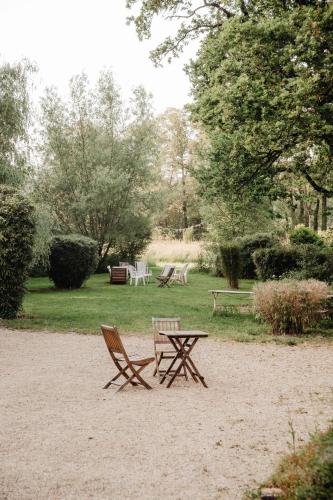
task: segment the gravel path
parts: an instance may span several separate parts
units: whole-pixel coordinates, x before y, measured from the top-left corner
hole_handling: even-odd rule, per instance
[[[290,425],[295,429],[297,446],[316,429],[325,428],[332,417],[333,347],[300,346],[292,347],[263,344],[226,343],[209,339],[199,341],[193,356],[207,381],[209,389],[181,379],[169,389],[158,385],[149,366],[146,372],[147,381],[155,387],[152,391],[130,387],[120,394],[114,394],[114,389],[101,390],[113,370],[103,339],[97,336],[0,330],[1,403],[0,418],[0,499],[97,499],[240,499],[245,488],[252,487],[269,475],[282,454],[290,449],[291,438]],[[151,354],[153,341],[147,337],[125,336],[124,342],[129,351]]]

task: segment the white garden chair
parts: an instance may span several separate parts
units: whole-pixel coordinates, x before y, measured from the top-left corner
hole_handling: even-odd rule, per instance
[[[136,271],[140,273],[144,274],[146,283],[149,283],[150,279],[150,278],[152,275],[152,274],[149,270],[148,265],[146,262],[142,261],[136,261],[135,264]]]
[[[177,282],[183,285],[187,284],[187,275],[189,264],[187,263],[180,267],[176,267],[175,271],[172,277],[172,281],[174,282]]]
[[[144,286],[146,284],[145,277],[145,275],[141,272],[137,271],[135,267],[133,265],[129,265],[127,266],[130,278],[130,285],[132,285],[132,281],[134,281],[136,287],[140,281],[141,280]]]

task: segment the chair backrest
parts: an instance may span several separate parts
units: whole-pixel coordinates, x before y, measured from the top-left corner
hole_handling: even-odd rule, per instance
[[[135,276],[136,272],[136,270],[134,266],[129,264],[127,267],[128,269],[128,273],[129,271],[130,276]]]
[[[119,262],[119,267],[128,267],[129,265],[129,263],[127,262]]]
[[[111,267],[109,264],[107,267],[108,272],[109,272],[111,278]]]
[[[143,273],[143,274],[147,273],[147,267],[148,267],[146,262],[142,261],[136,261],[135,264],[136,269],[139,273]]]
[[[160,275],[160,277],[167,277],[169,271],[172,266],[170,264],[166,264],[163,269]]]
[[[171,278],[175,271],[175,266],[170,266],[170,267],[167,274],[165,278],[167,278],[169,280]]]
[[[152,317],[152,322],[154,333],[154,343],[168,343],[170,342],[168,338],[158,333],[161,330],[172,330],[172,331],[181,329],[181,322],[180,318],[166,318]]]
[[[124,348],[117,329],[115,326],[111,327],[106,325],[101,325],[101,329],[104,337],[105,342],[110,353],[113,358],[113,353],[120,353],[126,355],[126,352]]]
[[[179,275],[181,276],[179,277],[184,277],[186,274],[189,264],[187,263],[185,264],[184,264],[180,270]]]

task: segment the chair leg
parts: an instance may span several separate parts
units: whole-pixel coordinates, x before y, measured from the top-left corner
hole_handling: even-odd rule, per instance
[[[132,367],[134,366],[130,366],[130,368],[134,374],[133,377],[138,379],[140,382],[146,389],[150,390],[153,388],[141,377],[140,372],[148,365],[141,366],[139,370],[134,370],[136,369]]]
[[[157,376],[156,375],[158,372],[158,356],[155,350],[155,366],[153,374],[153,376]]]
[[[160,364],[162,360],[163,356],[163,355],[162,351],[159,356],[159,358],[156,354],[156,366],[154,374],[155,377],[156,373],[157,373],[159,381],[160,381],[161,377],[160,370]]]
[[[133,379],[138,379],[139,383],[145,387],[146,389],[151,390],[152,388],[149,384],[145,382],[143,378],[140,376],[140,372],[148,365],[143,365],[145,366],[141,366],[139,370],[134,370],[136,369],[132,367],[134,366],[130,366],[130,368],[133,373],[133,375],[115,392],[119,392],[125,388],[128,383],[132,383]]]
[[[122,375],[126,378],[128,379],[130,378],[128,374],[126,374],[126,370],[130,367],[127,365],[118,372],[103,388],[104,389],[106,389]]]

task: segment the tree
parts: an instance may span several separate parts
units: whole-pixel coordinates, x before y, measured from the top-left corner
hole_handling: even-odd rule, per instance
[[[18,184],[27,168],[28,162],[28,128],[30,116],[30,102],[28,90],[28,83],[29,75],[35,70],[27,61],[23,61],[15,64],[10,64],[6,63],[0,66],[0,183],[7,184]]]
[[[70,97],[69,102],[62,101],[54,89],[49,89],[42,102],[42,135],[43,165],[37,183],[37,194],[40,200],[51,204],[61,231],[67,233],[77,233],[90,237],[98,242],[98,251],[100,259],[104,259],[109,251],[126,240],[130,243],[129,239],[135,234],[139,237],[133,228],[145,221],[145,235],[149,229],[149,215],[153,209],[151,187],[154,172],[155,142],[154,122],[151,112],[150,96],[141,88],[135,90],[129,111],[125,110],[118,91],[110,72],[103,72],[100,77],[95,88],[91,89],[87,77],[83,74],[73,78],[70,84]]]
[[[205,33],[215,31],[220,29],[225,21],[233,17],[238,12],[242,12],[244,16],[248,16],[245,0],[235,1],[231,2],[218,0],[200,0],[196,1],[182,0],[161,0],[157,1],[133,0],[127,0],[127,7],[132,10],[138,7],[135,15],[129,16],[128,21],[134,23],[138,35],[140,39],[150,38],[153,19],[159,15],[163,15],[169,20],[178,24],[178,31],[174,37],[170,36],[165,39],[157,48],[151,51],[151,58],[158,65],[165,56],[170,61],[172,57],[176,57],[191,40]]]
[[[192,225],[200,222],[200,214],[198,208],[198,197],[196,193],[197,186],[194,178],[191,173],[195,160],[194,156],[195,132],[191,124],[185,111],[173,108],[169,108],[159,117],[158,122],[160,134],[160,138],[159,159],[161,182],[160,198],[162,198],[162,210],[157,221],[159,225],[176,230],[183,230]]]
[[[200,172],[200,179],[209,196],[231,195],[260,197],[265,196],[278,197],[281,189],[279,182],[282,175],[300,176],[319,194],[324,197],[324,214],[326,198],[333,195],[332,161],[333,157],[333,104],[332,83],[333,61],[333,9],[324,2],[291,2],[279,3],[253,2],[249,7],[249,16],[239,15],[225,23],[218,33],[211,33],[204,42],[198,58],[189,69],[195,101],[192,108],[194,117],[203,125],[211,141],[210,161],[208,167]]]

